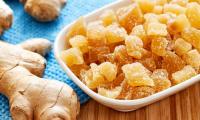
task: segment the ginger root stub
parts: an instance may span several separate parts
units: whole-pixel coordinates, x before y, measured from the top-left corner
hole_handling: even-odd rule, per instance
[[[32,52],[27,50],[36,50],[40,53],[42,49],[38,47],[38,42],[41,41],[41,43],[47,43],[42,46],[49,50],[50,44],[46,41],[41,40],[33,40],[31,47],[31,49],[27,49],[27,42],[20,44],[17,46],[2,42],[0,42],[0,92],[8,97],[10,105],[10,109],[11,115],[13,120],[71,120],[75,120],[77,115],[79,112],[79,107],[80,105],[76,95],[72,88],[65,84],[61,82],[54,80],[47,80],[40,77],[43,73],[45,66],[46,60],[42,56],[37,53]],[[22,48],[26,48],[26,50]]]

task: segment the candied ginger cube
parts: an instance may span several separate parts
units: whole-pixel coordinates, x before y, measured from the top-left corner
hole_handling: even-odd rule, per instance
[[[65,63],[69,66],[75,65],[79,65],[84,63],[84,61],[82,53],[78,48],[70,48],[66,50],[61,53],[61,57]]]
[[[190,23],[186,16],[184,14],[180,14],[182,15],[179,15],[173,20],[168,23],[168,28],[171,34],[173,33],[176,34],[181,32],[186,28],[190,27]]]
[[[118,97],[120,94],[122,90],[122,87],[118,86],[120,87],[117,87],[113,89],[107,89],[100,87],[98,89],[98,94],[99,94],[106,97],[114,99]]]
[[[137,62],[131,64],[127,64],[123,66],[122,67],[123,72],[125,75],[125,79],[127,80],[128,84],[134,87],[139,86],[154,86],[154,82],[153,81],[148,74],[146,69],[141,63]]]
[[[155,4],[156,3],[152,0],[133,0],[137,3],[138,3],[143,13],[145,13],[152,12],[154,8]]]
[[[148,36],[167,36],[168,32],[167,30],[167,26],[165,24],[159,23],[151,22],[147,24],[147,30],[146,31]]]
[[[103,75],[106,80],[110,82],[114,80],[116,77],[117,73],[117,69],[116,65],[113,64],[109,62],[106,62],[102,63],[98,66],[100,74]]]
[[[96,22],[92,22],[88,24],[87,29],[87,34],[88,42],[89,46],[96,46],[94,47],[99,46],[104,46],[106,43],[106,28],[104,27],[102,22],[100,21],[94,21]]]
[[[163,12],[163,6],[157,5],[156,5],[153,10],[153,13],[158,14],[162,14]]]
[[[108,53],[110,54],[102,54],[98,55],[98,60],[100,63],[104,62],[108,62],[115,63],[115,58],[113,53]]]
[[[86,28],[86,24],[85,21],[83,17],[80,17],[70,28],[66,36],[66,39],[67,41],[72,37],[76,35],[81,35],[86,36],[86,30],[87,32]]]
[[[195,70],[192,66],[188,65],[183,68],[183,69],[172,74],[172,80],[173,84],[178,84],[187,80],[196,75],[197,75],[196,71]]]
[[[123,45],[119,45],[121,46],[117,46],[114,51],[114,55],[116,62],[117,62],[121,65],[128,64],[128,63],[132,63],[133,61],[132,57],[129,56],[127,52],[126,47]]]
[[[173,4],[177,4],[184,7],[188,4],[189,0],[171,0],[170,3]]]
[[[190,65],[198,70],[200,67],[200,53],[195,49],[193,50],[192,50],[183,55],[183,59],[187,62],[186,63]]]
[[[124,41],[126,36],[127,36],[127,33],[125,29],[121,27],[120,28],[118,24],[113,24],[111,25],[110,25],[107,27],[106,28],[107,31],[106,32],[107,43],[109,44],[116,43]]]
[[[86,37],[81,35],[77,35],[73,37],[69,40],[69,42],[72,47],[76,47],[80,49],[82,53],[87,53],[88,51],[88,42]]]
[[[198,3],[192,2],[194,3],[189,3],[187,6],[186,15],[190,22],[193,27],[200,29],[200,5]]]
[[[167,70],[169,74],[170,75],[175,72],[181,70],[185,65],[185,61],[182,60],[179,56],[174,53],[170,51],[168,51],[166,55],[166,56],[163,57],[162,64],[162,68]]]
[[[125,43],[128,55],[133,57],[137,59],[141,59],[142,55],[143,42],[142,41],[139,37],[135,36],[130,36],[126,37]]]
[[[138,4],[131,4],[131,5],[118,9],[117,14],[120,25],[126,29],[128,33],[130,33],[132,29],[135,25],[143,23],[144,20],[142,11],[141,10]]]
[[[171,82],[168,77],[168,72],[164,69],[156,69],[151,76],[151,77],[154,81],[155,85],[154,90],[155,88],[156,92],[159,92],[164,90],[170,87],[171,87]]]
[[[200,50],[200,30],[199,30],[195,28],[191,28],[193,27],[189,28],[186,28],[181,34],[182,38],[194,46],[194,48],[196,48],[199,52]]]
[[[177,4],[165,4],[164,7],[164,11],[162,12],[167,13],[173,13],[177,15],[181,14],[185,14],[186,10],[186,8],[181,6]]]
[[[109,47],[105,46],[101,47],[89,47],[89,58],[88,58],[90,63],[95,62],[97,62],[100,55],[101,56],[107,54],[111,53],[110,52],[110,51]]]
[[[118,22],[117,17],[114,11],[112,10],[108,10],[104,11],[104,12],[100,17],[103,22],[104,26],[107,26],[113,23]]]
[[[156,5],[162,5],[163,7],[163,5],[168,3],[168,0],[154,0],[156,1]]]
[[[144,68],[145,66],[148,70],[152,71],[155,70],[157,66],[156,67],[156,63],[153,57],[146,57],[148,58],[143,58],[137,61],[144,65]]]
[[[144,29],[143,25],[139,25],[135,26],[132,30],[132,31],[130,35],[135,35],[139,37],[143,42],[145,48],[150,42],[150,40],[148,40],[146,33]]]
[[[158,20],[158,15],[153,13],[148,13],[144,15],[145,23],[144,25],[149,23],[156,22],[157,24]]]
[[[153,95],[155,92],[154,88],[146,86],[142,86],[138,87],[134,87],[132,90],[132,99],[138,99],[147,97]]]
[[[153,39],[151,45],[151,49],[153,53],[159,56],[165,56],[167,52],[167,47],[169,42],[168,41],[166,38],[160,37],[162,38],[157,38]]]
[[[192,45],[184,40],[185,39],[179,38],[175,41],[174,48],[174,49],[177,55],[178,54],[180,56],[181,56],[186,53],[192,49]]]
[[[170,21],[176,18],[176,15],[172,13],[164,13],[166,14],[162,14],[158,15],[158,18],[157,18],[159,22],[167,25],[169,21]]]

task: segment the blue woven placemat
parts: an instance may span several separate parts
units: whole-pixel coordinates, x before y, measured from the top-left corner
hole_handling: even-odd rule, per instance
[[[80,16],[84,15],[94,10],[114,1],[116,0],[68,0],[67,4],[62,11],[60,17],[56,20],[52,22],[46,23],[41,23],[36,21],[24,12],[23,7],[18,1],[19,0],[5,0],[10,6],[13,9],[14,13],[14,23],[11,29],[10,29],[3,34],[0,38],[1,39],[7,42],[15,44],[19,43],[27,39],[35,37],[39,37],[46,38],[52,41],[53,42],[57,34],[63,27],[79,17]],[[75,90],[78,95],[80,99],[81,104],[82,103],[86,102],[89,98],[86,94],[77,87],[66,75],[63,71],[58,64],[55,59],[52,50],[46,57],[48,62],[47,63],[47,67],[45,71],[44,77],[46,78],[59,80],[64,82],[70,85]],[[8,101],[6,97],[0,94],[0,120],[9,120],[11,119],[9,111],[9,106]]]

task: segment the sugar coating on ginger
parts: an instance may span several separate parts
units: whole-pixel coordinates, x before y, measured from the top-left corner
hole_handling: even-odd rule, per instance
[[[81,58],[76,62],[80,62],[79,65],[70,61],[67,62],[63,59],[67,65],[89,88],[101,95],[107,97],[114,99],[127,100],[138,99],[147,97],[153,94],[167,89],[173,86],[188,80],[199,73],[200,63],[200,37],[199,22],[200,14],[199,15],[200,4],[186,0],[157,0],[153,1],[149,0],[132,0],[133,3],[121,7],[117,9],[104,11],[97,19],[86,23],[83,18],[78,19],[68,32],[66,43],[67,48],[68,54],[77,58]],[[82,42],[76,42],[78,45],[67,44],[69,39],[77,38],[80,34],[87,44],[84,44],[84,48],[89,50],[86,52],[81,50]],[[79,49],[81,53],[79,54],[71,52],[71,49]],[[64,58],[68,55],[64,54],[63,58]]]

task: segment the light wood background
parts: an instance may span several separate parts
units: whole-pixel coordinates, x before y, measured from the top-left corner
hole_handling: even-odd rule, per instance
[[[125,113],[116,111],[106,107],[98,103],[91,99],[90,101],[86,103],[81,106],[81,111],[78,120],[200,120],[200,83],[198,83],[181,92],[175,95],[158,102],[148,106],[132,112]]]

